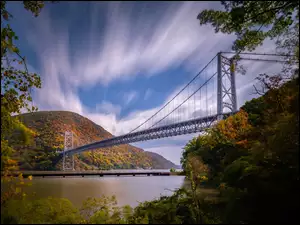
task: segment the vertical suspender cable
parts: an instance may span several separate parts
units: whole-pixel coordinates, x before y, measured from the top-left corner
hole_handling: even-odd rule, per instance
[[[207,102],[207,86],[208,84],[205,85],[206,86],[206,111],[208,115],[208,102]],[[207,80],[207,76],[206,76],[206,80]],[[206,74],[207,75],[207,74]]]

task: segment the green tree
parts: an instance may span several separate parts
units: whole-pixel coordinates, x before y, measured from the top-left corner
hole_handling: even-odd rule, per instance
[[[25,197],[21,200],[11,200],[8,204],[8,206],[5,210],[3,215],[1,212],[1,223],[10,223],[14,222],[14,224],[18,223],[23,224],[46,224],[50,223],[57,224],[77,224],[81,222],[82,218],[77,208],[75,208],[69,200],[49,197],[44,199],[30,200]]]
[[[224,210],[219,214],[223,222],[230,223],[282,222],[286,217],[298,219],[296,212],[299,210],[299,204],[297,200],[299,196],[299,176],[297,172],[299,168],[299,115],[299,77],[279,86],[271,89],[260,98],[251,100],[241,107],[248,112],[242,111],[220,122],[203,136],[197,138],[200,142],[197,149],[187,154],[186,162],[191,157],[198,157],[209,169],[209,177],[217,183],[221,192],[219,201]],[[190,171],[193,176],[202,167],[198,165],[193,168],[186,167],[186,171]],[[192,179],[192,184],[200,184],[196,179]]]
[[[117,202],[115,196],[108,197],[102,196],[102,197],[97,199],[95,198],[88,198],[83,204],[83,205],[80,210],[81,215],[83,218],[85,223],[100,224],[127,224],[129,219],[132,219],[132,208],[129,206],[119,207],[117,206]]]
[[[35,106],[29,107],[29,102],[32,102],[31,93],[31,88],[41,88],[41,82],[39,76],[34,73],[29,73],[26,64],[25,56],[22,56],[16,44],[18,37],[12,29],[9,23],[13,16],[6,9],[6,1],[1,1],[1,16],[3,20],[1,23],[1,146],[3,143],[4,149],[1,148],[1,159],[2,163],[6,164],[5,160],[7,160],[12,153],[13,149],[9,147],[6,140],[16,128],[23,132],[23,135],[27,131],[24,126],[22,126],[17,117],[11,115],[20,113],[20,109],[26,109],[30,111],[36,110]],[[23,3],[25,9],[30,11],[37,17],[44,5],[44,1],[24,1]]]
[[[184,150],[182,154],[181,160],[181,164],[184,170],[185,168],[186,170],[187,164],[187,156],[191,153],[196,151],[200,149],[201,143],[200,138],[202,137],[196,137],[194,138],[188,142],[184,148]]]
[[[10,20],[14,17],[6,9],[7,1],[1,1],[1,83],[1,168],[2,172],[1,177],[1,183],[7,181],[8,191],[4,192],[1,188],[1,215],[5,215],[3,212],[9,199],[10,199],[22,196],[22,193],[20,189],[24,182],[21,174],[20,177],[21,181],[18,181],[10,177],[10,172],[17,169],[18,165],[16,160],[12,160],[11,157],[14,152],[11,144],[19,145],[28,144],[32,135],[34,135],[32,131],[22,124],[16,116],[12,114],[18,114],[22,109],[26,109],[30,111],[34,111],[37,109],[33,106],[29,107],[29,103],[32,101],[31,94],[31,88],[41,88],[41,82],[39,76],[34,73],[29,73],[26,63],[25,57],[21,55],[16,43],[18,39],[18,37],[12,29],[10,25]],[[23,3],[25,9],[31,12],[37,17],[44,5],[44,1],[24,1]],[[17,139],[12,144],[9,140],[13,134]]]
[[[221,1],[226,11],[212,10],[204,10],[198,15],[197,19],[199,19],[201,25],[210,24],[215,28],[215,32],[220,32],[228,34],[234,33],[238,36],[233,45],[233,50],[237,52],[247,50],[252,51],[258,46],[262,44],[265,39],[269,38],[273,39],[283,35],[292,28],[299,26],[299,2],[295,1]],[[298,50],[293,48],[294,53]]]

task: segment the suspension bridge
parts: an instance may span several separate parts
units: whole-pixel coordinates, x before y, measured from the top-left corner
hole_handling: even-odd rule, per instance
[[[238,111],[237,104],[237,98],[235,78],[237,65],[241,60],[245,60],[282,63],[287,62],[279,57],[283,57],[282,55],[272,54],[248,53],[239,53],[238,61],[234,52],[220,52],[208,63],[204,66],[202,70],[189,82],[172,98],[150,117],[128,133],[124,135],[117,136],[107,139],[86,144],[74,144],[75,137],[73,132],[69,131],[65,132],[64,150],[59,154],[63,159],[63,170],[74,169],[74,154],[80,153],[85,151],[118,145],[163,138],[168,137],[202,132],[211,127],[226,116],[234,114]],[[246,58],[241,56],[249,56]]]

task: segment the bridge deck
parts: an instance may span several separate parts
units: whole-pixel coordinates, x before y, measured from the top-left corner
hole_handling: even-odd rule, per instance
[[[142,141],[157,139],[161,138],[193,133],[198,132],[202,132],[207,128],[211,126],[217,121],[219,115],[213,115],[211,116],[203,117],[182,122],[172,124],[153,128],[135,132],[95,142],[91,143],[72,149],[67,150],[65,153],[70,155],[82,152],[99,148],[109,147],[117,145],[126,144]],[[233,113],[224,113],[223,116],[229,115]],[[60,152],[60,156],[63,157],[64,152]]]
[[[82,176],[80,177],[89,176],[101,176],[99,177],[108,176],[169,176],[173,174],[169,172],[165,172],[153,171],[154,172],[148,171],[134,171],[130,172],[110,171],[21,171],[24,177],[32,176],[37,177],[69,177]],[[15,173],[16,177],[19,173]]]

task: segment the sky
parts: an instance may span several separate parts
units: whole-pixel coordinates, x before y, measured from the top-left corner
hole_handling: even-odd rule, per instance
[[[14,17],[11,21],[11,26],[19,37],[17,44],[22,54],[26,56],[29,72],[36,72],[41,76],[42,88],[33,92],[34,105],[38,106],[39,110],[65,110],[75,112],[86,117],[115,135],[125,134],[133,129],[143,122],[153,114],[169,100],[205,66],[219,51],[230,51],[236,35],[216,33],[210,25],[200,26],[197,16],[203,9],[223,9],[219,2],[108,2],[66,2],[62,1],[57,3],[47,3],[37,19],[22,7],[22,2],[7,2],[7,9]],[[246,75],[237,74],[236,81],[239,108],[246,101],[256,97],[253,90],[254,79],[259,73],[278,71],[279,65],[275,64],[252,61],[247,61],[243,64],[247,70]],[[198,134],[186,135],[132,144],[147,151],[152,151],[158,153],[175,163],[179,165],[182,149],[190,139]],[[274,53],[275,49],[273,41],[267,40],[256,52]],[[216,108],[216,101],[212,100],[212,110]],[[215,89],[211,86],[208,93],[212,93]],[[201,80],[206,79],[200,75]]]

